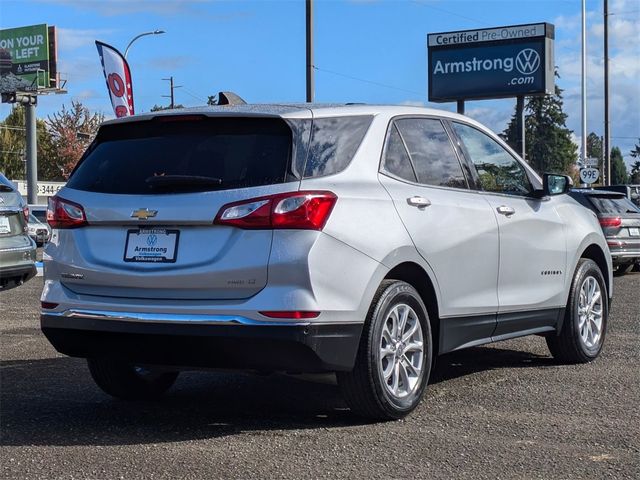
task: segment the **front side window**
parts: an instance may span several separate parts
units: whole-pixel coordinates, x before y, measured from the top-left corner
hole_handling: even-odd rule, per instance
[[[476,128],[456,122],[452,122],[453,128],[463,143],[477,172],[482,190],[490,192],[515,195],[528,195],[532,190],[531,183],[527,175],[525,168],[496,141]]]

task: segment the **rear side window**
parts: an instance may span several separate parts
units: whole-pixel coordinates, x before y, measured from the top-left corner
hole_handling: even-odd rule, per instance
[[[408,154],[406,150],[401,137],[395,125],[391,124],[384,152],[384,160],[383,167],[385,171],[399,178],[413,182],[418,182]]]
[[[610,197],[588,196],[589,200],[595,207],[598,212],[608,214],[640,213],[640,209],[629,200],[623,197]]]
[[[408,118],[400,119],[395,122],[409,152],[419,183],[426,185],[459,188],[467,188],[466,180],[461,166],[448,135],[440,120],[424,118]]]
[[[372,121],[373,116],[346,116],[344,117],[331,117],[314,119],[312,129],[308,155],[304,172],[304,178],[319,177],[338,173],[348,166],[361,143]]]
[[[89,149],[69,180],[67,186],[74,189],[103,193],[130,194],[148,194],[191,191],[222,190],[282,183],[292,179],[288,177],[292,150],[292,131],[282,119],[260,118],[212,118],[200,117],[167,119],[160,117],[149,121],[102,126],[93,146]],[[163,176],[177,181],[158,182],[153,178]]]

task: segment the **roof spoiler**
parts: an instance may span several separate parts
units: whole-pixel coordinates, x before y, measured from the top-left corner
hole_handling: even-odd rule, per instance
[[[246,104],[246,101],[236,94],[232,92],[219,92],[218,97],[218,105],[242,105]]]

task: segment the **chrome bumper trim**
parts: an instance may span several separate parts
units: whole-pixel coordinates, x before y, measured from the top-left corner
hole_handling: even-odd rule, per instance
[[[57,317],[76,318],[103,320],[149,323],[164,323],[210,325],[235,325],[258,326],[308,326],[312,323],[308,321],[284,321],[280,322],[256,320],[241,316],[235,315],[218,315],[196,314],[191,315],[181,314],[149,313],[106,311],[89,310],[79,309],[69,309],[61,312],[51,312],[46,310],[42,310],[42,315]]]
[[[0,249],[0,253],[11,252],[15,252],[26,251],[35,250],[34,246],[30,245],[29,246],[19,247],[15,247]]]

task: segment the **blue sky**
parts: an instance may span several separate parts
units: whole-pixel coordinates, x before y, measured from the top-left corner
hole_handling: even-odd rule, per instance
[[[42,23],[58,27],[59,70],[67,81],[68,94],[40,98],[38,113],[42,118],[74,100],[80,100],[91,109],[113,115],[94,42],[99,39],[123,51],[133,36],[144,31],[163,29],[168,33],[139,39],[129,51],[137,113],[147,111],[155,104],[168,104],[169,83],[161,79],[173,76],[178,87],[175,102],[190,106],[200,105],[219,90],[232,90],[250,102],[305,101],[304,0],[263,1],[21,0],[0,1],[0,29]],[[426,34],[434,32],[547,21],[556,25],[555,56],[561,78],[556,83],[565,90],[565,111],[569,114],[568,125],[578,136],[580,132],[580,0],[394,0],[315,0],[315,30],[316,100],[322,102],[347,102],[427,104]],[[628,153],[640,136],[640,8],[639,0],[610,0],[610,25],[612,144],[620,146],[629,163]],[[603,132],[602,49],[602,0],[588,0],[588,131]],[[503,130],[513,111],[515,99],[468,102],[466,113],[498,131]],[[436,108],[455,109],[454,104],[436,104]],[[10,107],[1,105],[0,116],[5,117]]]

